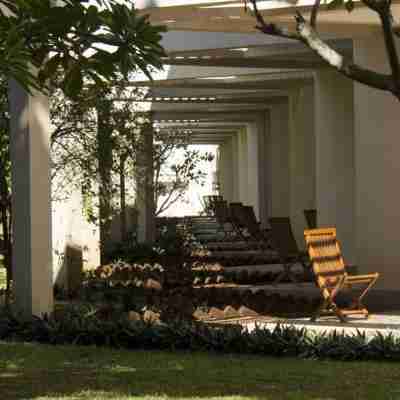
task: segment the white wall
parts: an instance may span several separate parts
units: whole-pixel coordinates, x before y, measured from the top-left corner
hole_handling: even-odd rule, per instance
[[[317,222],[319,227],[336,227],[344,256],[348,263],[355,263],[354,234],[354,126],[353,97],[353,85],[352,81],[333,71],[322,71],[315,74],[315,120],[316,142],[316,196]]]
[[[400,119],[400,103],[390,94],[356,83],[354,83],[355,149],[356,184],[355,189],[355,218],[357,261],[362,271],[378,271],[382,273],[378,282],[379,286],[386,289],[400,289],[400,236],[399,232],[400,220],[400,188],[399,184],[400,170],[400,137],[399,133]],[[371,38],[364,40],[358,39],[354,41],[354,59],[360,65],[384,72],[388,72],[384,43],[380,37]]]
[[[93,267],[97,267],[100,263],[99,240],[99,230],[98,226],[88,223],[82,212],[82,206],[80,192],[74,191],[68,200],[53,202],[52,210],[53,216],[52,215],[53,227],[52,231],[53,249],[53,283],[63,281],[66,277],[66,267],[64,258],[66,246],[81,247],[82,251],[84,266]]]

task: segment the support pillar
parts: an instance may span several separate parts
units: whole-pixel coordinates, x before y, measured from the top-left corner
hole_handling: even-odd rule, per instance
[[[400,274],[400,254],[399,237],[400,215],[399,209],[400,199],[400,188],[399,184],[400,162],[399,152],[400,146],[399,124],[400,102],[390,94],[354,82],[354,127],[355,169],[355,222],[357,263],[362,273],[370,271],[379,271],[381,275],[376,287],[391,291],[396,290],[389,300],[399,306]],[[358,39],[354,41],[354,59],[357,64],[384,73],[389,73],[389,69],[384,41],[380,34],[366,39]],[[380,291],[372,290],[370,296],[374,295]],[[384,304],[384,297],[379,300]]]
[[[50,132],[49,106],[47,96],[37,93],[30,95],[13,80],[10,84],[11,142],[13,230],[13,269],[15,304],[16,310],[28,316],[52,312],[53,306],[51,234],[51,196],[50,173],[50,148],[49,144]]]
[[[270,110],[270,125],[268,153],[269,167],[269,189],[270,197],[269,210],[269,215],[273,217],[288,217],[290,214],[290,179],[289,150],[289,105],[287,102],[274,105]]]
[[[153,141],[154,133],[152,125],[150,124],[145,128],[143,129],[141,135],[140,153],[138,157],[139,165],[137,184],[137,204],[139,213],[138,218],[138,242],[152,242],[155,238],[155,210],[156,206],[154,203],[154,176],[153,153]]]
[[[238,195],[239,201],[244,204],[248,205],[248,161],[247,136],[247,129],[242,128],[238,131],[237,138],[237,152],[238,156],[237,160],[238,170]]]
[[[234,178],[233,175],[233,171],[232,138],[219,146],[219,160],[218,170],[220,182],[220,193],[223,197],[229,203],[233,201],[233,182]]]
[[[354,124],[353,99],[353,82],[333,71],[321,71],[315,74],[315,120],[316,142],[316,198],[317,222],[319,227],[337,227],[338,237],[342,244],[342,251],[348,263],[355,263],[354,238]]]
[[[292,226],[298,245],[304,248],[304,230],[306,226],[303,210],[306,209],[315,208],[315,147],[314,124],[314,93],[312,85],[309,85],[293,90],[289,98],[290,122],[289,129],[290,139],[289,150],[290,176],[290,215]]]

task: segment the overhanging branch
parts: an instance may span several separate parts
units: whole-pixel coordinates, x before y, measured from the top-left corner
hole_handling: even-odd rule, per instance
[[[301,14],[297,13],[296,15],[297,29],[301,41],[304,43],[317,54],[319,55],[321,59],[342,74],[351,79],[358,82],[381,90],[390,91],[394,91],[393,79],[391,75],[382,74],[374,71],[363,68],[354,63],[340,54],[320,39],[318,35],[313,28],[309,25]]]
[[[316,0],[309,25],[305,19],[298,11],[295,16],[296,24],[296,32],[292,32],[273,23],[266,22],[263,16],[260,12],[257,6],[257,0],[250,0],[256,18],[259,25],[256,28],[266,34],[280,37],[293,39],[302,42],[317,54],[325,63],[333,68],[343,75],[355,81],[380,90],[389,91],[393,93],[397,96],[397,91],[396,82],[391,75],[381,73],[361,67],[342,55],[332,48],[319,37],[314,27],[316,23],[320,0]],[[382,7],[381,3],[374,0],[362,0],[367,6],[378,12],[378,7]]]

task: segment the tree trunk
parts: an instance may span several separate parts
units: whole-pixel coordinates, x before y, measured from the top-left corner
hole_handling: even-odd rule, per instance
[[[9,305],[11,288],[12,276],[12,256],[11,252],[12,250],[11,231],[10,227],[11,221],[10,191],[10,189],[4,174],[0,174],[0,215],[3,234],[3,244],[2,248],[4,260],[4,266],[6,270],[6,304]]]
[[[98,151],[99,185],[99,217],[100,239],[100,260],[101,264],[106,264],[109,260],[109,252],[111,244],[111,229],[112,207],[111,203],[112,199],[112,183],[111,174],[113,158],[112,157],[112,129],[110,125],[110,102],[104,101],[99,103],[97,107],[98,119],[97,141]]]
[[[125,165],[126,157],[121,155],[120,160],[120,172],[119,170],[120,176],[120,227],[121,241],[124,241],[127,237],[127,230],[126,207],[126,196],[125,173]]]

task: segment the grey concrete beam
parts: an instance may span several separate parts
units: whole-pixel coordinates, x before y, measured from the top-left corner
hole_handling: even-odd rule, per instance
[[[292,58],[288,56],[284,58],[274,59],[270,57],[240,57],[196,58],[179,58],[169,57],[164,59],[163,62],[166,65],[206,66],[213,67],[229,67],[252,68],[291,69],[309,69],[328,68],[327,64],[319,59],[313,60],[308,60],[296,59],[294,55]]]
[[[202,79],[196,78],[183,78],[146,81],[128,82],[126,86],[158,88],[164,88],[169,87],[195,89],[237,89],[247,90],[260,89],[272,89],[283,90],[290,87],[297,87],[313,83],[313,78],[312,74],[297,71],[296,73],[262,74],[253,74],[245,79],[239,79],[235,78],[229,79],[215,79],[211,77]]]
[[[264,104],[269,101],[282,101],[283,97],[279,96],[251,97],[241,97],[239,96],[228,98],[227,97],[223,98],[222,97],[218,98],[212,97],[211,99],[194,96],[186,100],[185,98],[169,97],[159,98],[161,97],[151,97],[145,98],[141,100],[125,98],[118,98],[114,100],[119,101],[131,101],[137,103],[149,103],[178,104],[182,105],[205,104],[211,105],[216,104]]]

